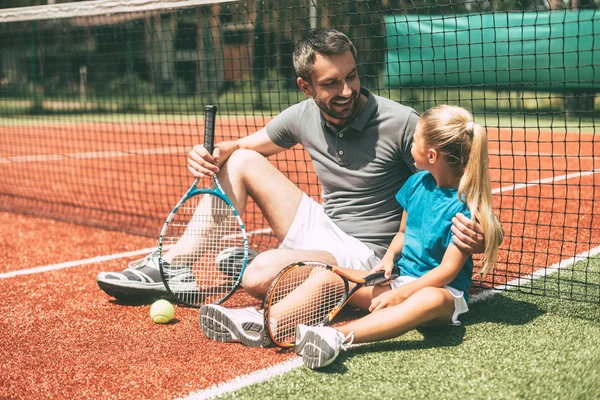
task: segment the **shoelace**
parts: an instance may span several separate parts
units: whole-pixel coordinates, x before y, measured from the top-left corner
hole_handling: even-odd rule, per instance
[[[133,261],[129,265],[129,269],[141,269],[147,266],[151,263],[151,268],[158,269],[158,256],[156,252],[154,252],[141,259]],[[175,270],[175,272],[169,271],[171,273],[175,275],[190,273],[192,268],[186,265],[182,266]],[[189,271],[184,268],[190,268]],[[152,260],[156,258],[156,261]]]
[[[354,332],[350,332],[347,336],[345,336],[340,346],[343,350],[347,351],[349,347],[350,348],[354,340]]]

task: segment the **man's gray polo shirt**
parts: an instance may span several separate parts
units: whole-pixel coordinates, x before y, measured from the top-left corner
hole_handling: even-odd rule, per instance
[[[410,149],[418,115],[413,109],[376,95],[362,88],[362,93],[369,97],[361,115],[353,123],[338,131],[325,120],[314,100],[308,99],[288,108],[268,123],[266,129],[271,140],[280,147],[290,148],[299,143],[307,150],[311,157],[322,187],[323,207],[325,212],[339,228],[348,234],[362,241],[381,258],[399,228],[402,210],[394,196],[410,175],[416,171]]]

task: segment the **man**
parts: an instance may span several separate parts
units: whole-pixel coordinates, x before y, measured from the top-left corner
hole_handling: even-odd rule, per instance
[[[317,29],[296,45],[294,52],[294,66],[299,87],[308,99],[285,110],[257,132],[241,139],[219,143],[211,156],[202,145],[196,145],[188,155],[188,170],[196,178],[215,173],[239,212],[243,212],[249,195],[255,200],[281,244],[280,248],[266,251],[256,256],[248,266],[242,279],[242,285],[247,292],[259,298],[265,295],[272,280],[285,265],[302,260],[311,260],[369,271],[381,258],[398,229],[402,212],[397,203],[390,200],[415,169],[411,153],[412,139],[418,116],[413,109],[372,94],[360,86],[355,59],[356,51],[350,40],[343,34],[333,29]],[[218,306],[202,307],[201,317],[203,331],[211,338],[224,341],[240,341],[252,346],[266,345],[261,314],[253,309],[231,310]],[[309,152],[323,189],[323,205],[318,204],[304,193],[265,158],[281,152],[299,143]],[[484,241],[480,226],[459,214],[453,228],[456,245],[464,251],[482,252]],[[141,268],[157,268],[156,255],[151,255],[141,263],[120,273],[101,273],[98,277],[99,286],[114,277],[112,285],[128,281],[123,276],[141,276]]]

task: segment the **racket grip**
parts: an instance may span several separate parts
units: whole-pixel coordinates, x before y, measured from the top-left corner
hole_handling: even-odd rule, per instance
[[[394,266],[392,270],[389,278],[385,278],[385,272],[383,271],[377,272],[366,277],[365,278],[365,282],[367,286],[372,286],[391,280],[398,278],[400,275],[400,271],[398,266]]]
[[[214,148],[215,119],[217,111],[217,107],[213,105],[207,105],[205,108],[205,116],[204,123],[205,121],[204,140],[204,146],[211,155],[212,155]]]

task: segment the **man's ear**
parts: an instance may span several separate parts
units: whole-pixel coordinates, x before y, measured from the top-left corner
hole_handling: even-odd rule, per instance
[[[311,84],[300,77],[297,78],[297,83],[300,89],[305,95],[308,99],[309,98],[313,97],[310,85]]]
[[[434,164],[436,161],[438,157],[438,154],[436,149],[430,148],[428,151],[427,158],[428,156],[428,161],[430,164]]]

